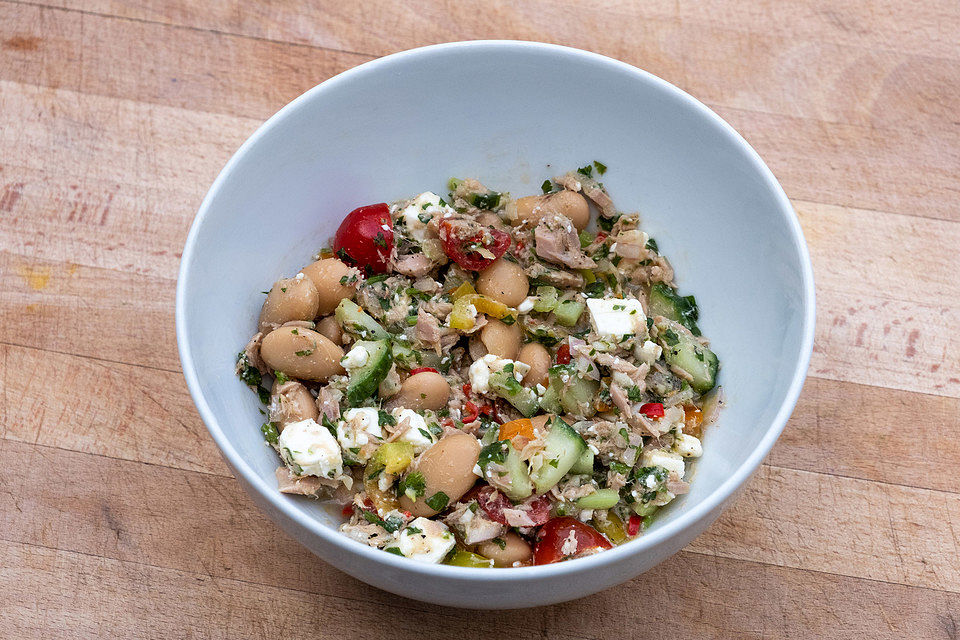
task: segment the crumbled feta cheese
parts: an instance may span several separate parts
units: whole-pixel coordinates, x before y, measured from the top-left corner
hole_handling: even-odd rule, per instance
[[[343,415],[343,420],[338,423],[336,428],[338,441],[345,451],[350,451],[358,460],[365,461],[373,452],[363,449],[368,443],[381,441],[383,437],[382,430],[379,424],[379,415],[377,409],[365,407],[348,409]]]
[[[684,457],[698,457],[702,456],[703,450],[700,440],[694,436],[681,433],[676,439],[674,446],[675,452]]]
[[[519,383],[530,370],[530,365],[525,363],[499,357],[493,354],[488,354],[473,362],[469,369],[469,374],[472,392],[479,394],[485,394],[489,392],[489,381],[490,375],[503,369],[508,365],[513,364],[513,376]]]
[[[589,311],[592,327],[599,336],[617,340],[624,335],[634,335],[646,332],[646,319],[640,302],[635,299],[608,299],[590,298],[586,300]]]
[[[422,517],[418,517],[402,530],[398,539],[398,548],[405,557],[428,563],[440,563],[455,544],[455,538],[444,523]]]
[[[402,210],[400,215],[403,219],[411,236],[421,242],[426,238],[428,221],[439,213],[447,217],[452,213],[452,208],[441,204],[439,196],[432,192],[424,192],[416,197],[409,205]]]
[[[670,472],[676,472],[681,480],[683,478],[685,465],[683,459],[680,454],[675,453],[661,449],[644,451],[641,460],[641,466],[646,467],[658,466],[666,469]]]
[[[471,364],[468,371],[471,385],[471,389],[474,393],[481,394],[486,394],[489,390],[489,383],[490,371],[486,362],[482,359],[478,359]]]
[[[472,470],[473,474],[482,479],[483,478],[485,477],[482,470],[479,465],[480,464],[475,464]]]
[[[537,300],[537,296],[527,296],[517,307],[518,313],[528,313],[533,309],[535,304]]]
[[[342,366],[349,371],[362,367],[369,361],[369,353],[363,345],[357,344],[345,355],[340,360]]]
[[[433,434],[428,430],[425,418],[413,410],[397,408],[392,411],[392,416],[396,419],[398,427],[406,420],[410,427],[397,439],[401,441],[408,442],[413,445],[416,452],[419,453],[433,445],[435,441]]]
[[[614,370],[612,374],[612,381],[617,384],[625,388],[627,388],[637,385],[628,375],[623,372]]]
[[[329,430],[311,419],[288,424],[279,435],[278,444],[282,458],[295,474],[334,478],[342,474],[343,464],[340,448]]]
[[[644,363],[652,365],[662,354],[662,347],[658,344],[647,339],[642,345],[637,345],[634,350],[636,356]]]
[[[478,312],[476,308],[473,304],[468,304],[466,308],[466,311],[469,316],[475,319],[478,315]]]

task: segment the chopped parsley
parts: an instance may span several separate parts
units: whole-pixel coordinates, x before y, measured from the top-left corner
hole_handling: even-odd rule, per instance
[[[407,497],[414,501],[425,494],[426,485],[424,476],[421,472],[415,471],[402,478],[398,484],[397,491],[398,495],[407,495]]]
[[[389,553],[403,557],[405,557],[398,547],[387,547],[383,550]]]
[[[314,350],[312,349],[308,349],[304,350],[300,350],[295,352],[295,355],[299,357],[303,357],[308,356],[312,354]]]
[[[632,402],[641,402],[643,399],[643,394],[638,386],[630,386],[627,390],[628,399]]]
[[[655,239],[649,238],[645,246],[646,249],[659,253],[658,245]]]
[[[676,346],[679,342],[679,336],[671,329],[667,329],[661,334],[665,343],[669,346]]]
[[[541,187],[543,194],[548,194],[553,190],[553,186],[551,180],[547,179],[542,183]]]
[[[289,381],[289,377],[281,371],[275,369],[274,376],[278,384],[284,384]]]
[[[373,241],[375,245],[381,248],[387,248],[387,243],[383,233],[379,231],[374,238]]]
[[[449,497],[443,491],[439,491],[434,494],[425,500],[427,506],[436,511],[441,511],[446,507],[449,502]]]
[[[376,512],[367,510],[361,510],[362,517],[368,522],[372,524],[378,525],[390,533],[394,533],[403,527],[404,523],[402,519],[396,516],[391,516],[385,519],[381,518]]]
[[[598,175],[603,175],[607,169],[606,165],[598,161],[594,161],[593,166],[597,169]]]
[[[266,422],[260,428],[265,440],[272,445],[277,445],[279,436],[278,427],[278,423],[274,422]]]
[[[590,164],[585,166],[577,169],[577,173],[581,174],[588,177],[592,177],[593,168]]]

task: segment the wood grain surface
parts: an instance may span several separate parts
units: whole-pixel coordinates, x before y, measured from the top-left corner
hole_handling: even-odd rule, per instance
[[[960,634],[960,123],[960,5],[954,0],[775,1],[457,0],[244,3],[237,0],[47,0],[0,2],[0,638],[452,638],[611,638],[959,638]],[[173,316],[175,281],[183,241],[203,194],[230,155],[261,121],[310,86],[373,57],[428,43],[488,37],[530,39],[567,44],[618,57],[664,77],[707,103],[741,132],[769,164],[794,202],[812,252],[818,292],[817,335],[809,379],[784,435],[735,505],[687,549],[627,584],[576,602],[531,610],[469,614],[399,598],[355,581],[312,556],[261,515],[231,476],[193,408],[177,362]]]

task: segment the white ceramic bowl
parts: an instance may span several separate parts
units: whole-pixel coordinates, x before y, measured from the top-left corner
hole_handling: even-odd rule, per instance
[[[482,41],[431,46],[388,56],[346,71],[301,95],[260,127],[228,162],[203,201],[185,245],[178,284],[176,308],[177,334],[184,375],[201,416],[240,483],[273,520],[325,561],[367,583],[410,598],[459,607],[510,608],[548,604],[585,596],[632,578],[678,551],[711,523],[763,460],[789,417],[802,386],[811,353],[814,325],[814,289],[809,257],[795,213],[773,175],[748,144],[710,109],[669,83],[622,62],[570,48],[526,42]],[[449,176],[477,177],[490,186],[522,195],[538,192],[543,179],[596,160],[609,166],[603,180],[620,209],[641,211],[646,229],[673,263],[683,293],[695,293],[701,309],[701,326],[722,361],[721,379],[729,403],[717,427],[708,430],[689,494],[668,507],[646,534],[635,541],[590,557],[547,566],[489,570],[422,564],[366,547],[337,533],[338,515],[305,498],[278,494],[274,474],[279,459],[262,441],[257,398],[233,375],[234,357],[255,330],[262,294],[278,276],[293,274],[328,240],[344,215],[357,206],[402,198],[430,189],[442,193]]]

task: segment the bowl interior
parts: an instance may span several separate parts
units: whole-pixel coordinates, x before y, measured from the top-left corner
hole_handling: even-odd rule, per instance
[[[489,186],[519,195],[538,193],[542,180],[598,159],[610,168],[602,179],[621,210],[642,212],[645,228],[673,263],[682,293],[695,293],[701,309],[701,326],[722,361],[721,380],[728,404],[717,427],[708,431],[690,494],[677,501],[653,528],[663,528],[703,502],[779,432],[778,413],[796,391],[798,366],[805,371],[811,331],[812,292],[805,249],[783,194],[760,161],[726,125],[680,91],[627,65],[568,49],[512,43],[473,43],[412,51],[359,67],[302,96],[257,132],[228,165],[206,199],[185,252],[178,301],[178,328],[185,369],[205,420],[248,465],[251,478],[272,492],[277,458],[261,439],[257,398],[233,376],[234,358],[254,331],[263,293],[276,278],[295,273],[325,244],[345,214],[357,206],[406,197],[429,189],[444,194],[448,176],[476,177]],[[277,495],[270,497],[334,527],[338,519],[312,501]]]

